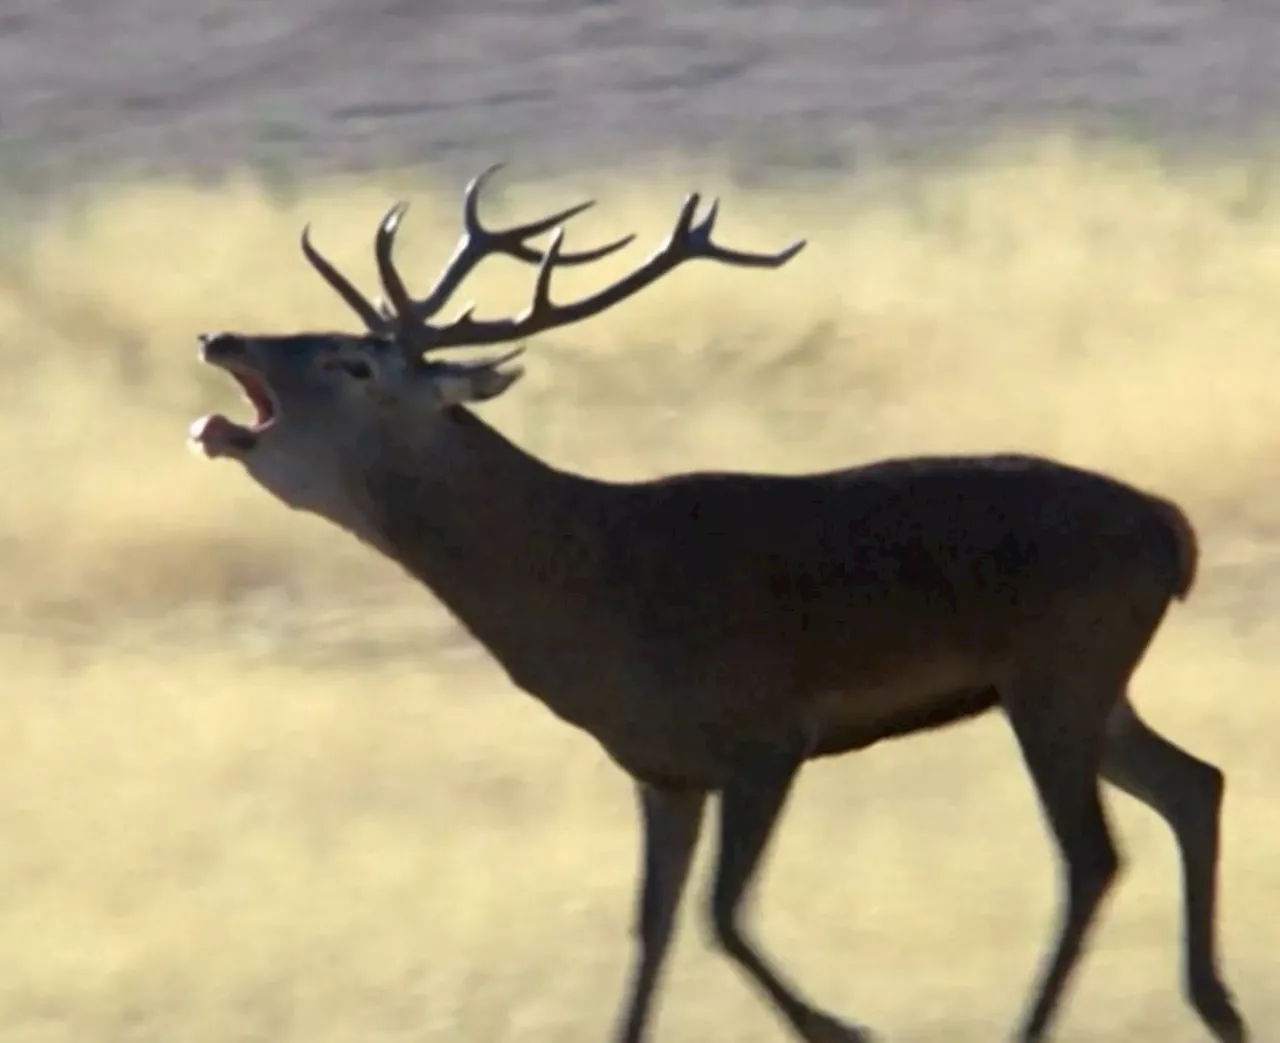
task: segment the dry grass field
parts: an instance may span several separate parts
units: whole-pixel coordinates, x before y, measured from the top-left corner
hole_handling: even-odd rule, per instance
[[[411,1040],[602,1040],[623,984],[637,839],[628,785],[591,745],[519,695],[452,629],[426,593],[326,528],[266,500],[233,467],[197,461],[183,449],[188,420],[233,398],[233,389],[196,363],[194,334],[205,329],[350,325],[345,311],[300,259],[295,237],[309,218],[321,249],[370,278],[372,226],[393,197],[411,197],[401,269],[428,281],[454,241],[461,184],[393,174],[317,182],[273,195],[246,178],[206,188],[159,182],[102,187],[8,230],[0,273],[0,469],[8,483],[0,507],[0,665],[0,1023],[5,1043],[398,1043]],[[594,194],[602,204],[572,227],[568,246],[635,229],[642,241],[615,261],[557,283],[566,296],[606,277],[664,235],[687,187],[724,192],[720,238],[760,249],[805,234],[811,248],[776,274],[695,266],[599,321],[530,344],[529,378],[484,415],[545,457],[602,475],[633,476],[704,466],[802,470],[925,450],[1027,448],[1098,466],[1180,498],[1202,529],[1206,565],[1196,597],[1172,616],[1137,679],[1137,699],[1154,723],[1228,770],[1223,909],[1226,968],[1261,1041],[1279,1016],[1271,924],[1280,896],[1275,737],[1280,734],[1280,557],[1271,550],[1280,519],[1279,165],[1264,157],[1170,171],[1139,150],[1048,141],[992,149],[930,176],[868,170],[858,179],[749,190],[681,159],[624,177],[601,171],[534,185],[509,168],[486,213],[500,222]],[[758,897],[764,940],[816,998],[882,1029],[887,1040],[965,1043],[1005,1038],[1048,937],[1057,894],[1054,858],[1012,741],[997,717],[812,768],[799,788]],[[1178,878],[1171,840],[1151,814],[1119,796],[1111,803],[1130,861],[1064,1013],[1060,1040],[1193,1042],[1204,1037],[1177,997]],[[657,1031],[663,1040],[782,1040],[782,1030],[731,970],[685,930],[668,980]],[[496,261],[474,287],[483,313],[521,305],[529,272]]]

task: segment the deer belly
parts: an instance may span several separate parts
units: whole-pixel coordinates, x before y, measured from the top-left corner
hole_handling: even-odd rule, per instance
[[[961,721],[986,711],[997,703],[998,695],[989,678],[975,671],[943,666],[917,669],[888,683],[827,691],[810,701],[806,713],[806,726],[812,738],[814,755],[824,755],[862,747],[882,740]]]

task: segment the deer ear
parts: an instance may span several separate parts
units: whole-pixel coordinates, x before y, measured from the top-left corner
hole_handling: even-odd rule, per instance
[[[445,406],[460,405],[492,399],[503,393],[524,374],[523,366],[505,366],[518,352],[497,359],[465,364],[441,364],[434,375],[434,383]]]
[[[486,365],[475,370],[471,375],[471,401],[482,401],[496,397],[504,392],[525,374],[522,366],[516,366],[500,369],[495,366]]]

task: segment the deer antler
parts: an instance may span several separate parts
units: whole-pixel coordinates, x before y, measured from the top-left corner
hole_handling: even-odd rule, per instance
[[[426,320],[440,311],[465,278],[488,256],[502,254],[527,264],[542,265],[547,257],[529,246],[526,241],[553,229],[596,204],[590,199],[543,218],[506,229],[493,230],[485,227],[478,216],[478,195],[487,180],[504,165],[497,162],[472,179],[465,190],[463,210],[464,229],[453,254],[427,296],[416,302],[409,297],[390,257],[399,225],[408,207],[407,201],[395,204],[381,219],[375,242],[375,256],[389,307],[376,307],[311,244],[309,223],[302,232],[301,245],[305,257],[332,289],[352,308],[371,332],[407,335],[411,344],[421,340]],[[573,254],[559,253],[554,263],[565,267],[592,263],[630,244],[635,235],[628,235],[603,246]]]
[[[379,311],[311,246],[306,228],[302,238],[303,253],[326,281],[356,311],[371,331],[394,333],[407,350],[422,353],[444,348],[487,345],[515,340],[593,316],[634,295],[686,261],[701,258],[739,267],[779,268],[807,245],[802,239],[775,253],[758,254],[722,247],[711,238],[719,202],[713,199],[703,219],[694,222],[701,196],[693,192],[685,199],[672,232],[664,243],[628,274],[593,294],[564,306],[550,300],[550,280],[555,268],[591,263],[617,251],[633,241],[633,234],[594,249],[572,254],[562,252],[563,223],[595,203],[588,201],[525,225],[495,232],[479,224],[476,201],[479,189],[500,164],[486,169],[468,185],[464,200],[464,231],[456,250],[427,296],[416,301],[410,297],[392,259],[394,241],[408,204],[398,203],[382,218],[375,240],[375,256],[389,307]],[[441,310],[466,276],[487,254],[503,253],[520,261],[539,265],[531,303],[520,315],[507,319],[475,320],[471,304],[451,323],[436,326],[427,321]],[[557,228],[545,254],[537,254],[524,240]]]

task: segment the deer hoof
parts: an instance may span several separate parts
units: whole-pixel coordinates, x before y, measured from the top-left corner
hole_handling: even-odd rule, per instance
[[[862,1027],[845,1023],[831,1016],[818,1012],[811,1012],[798,1027],[801,1035],[807,1043],[875,1043],[869,1030]]]

